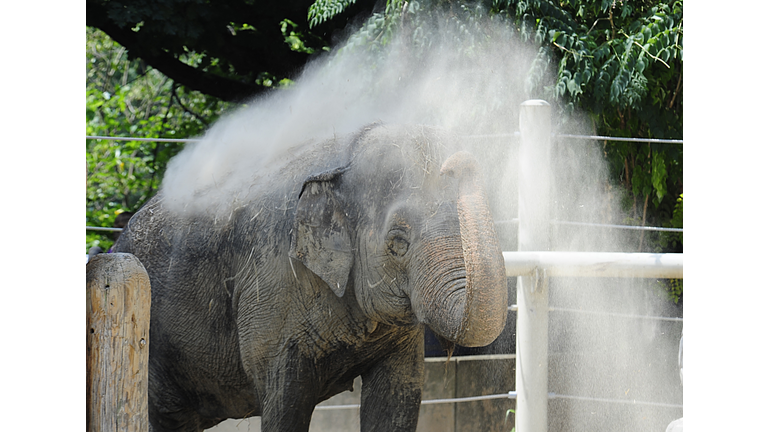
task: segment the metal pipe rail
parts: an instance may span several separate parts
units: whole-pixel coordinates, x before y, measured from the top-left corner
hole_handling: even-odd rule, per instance
[[[652,278],[669,278],[674,279],[683,278],[683,254],[627,253],[603,252],[503,252],[507,276],[532,276],[540,278],[553,277],[629,277]]]

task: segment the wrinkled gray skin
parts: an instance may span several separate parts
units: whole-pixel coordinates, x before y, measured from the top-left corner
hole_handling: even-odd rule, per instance
[[[486,346],[501,333],[506,319],[507,289],[502,256],[488,211],[477,162],[469,153],[448,151],[449,140],[439,132],[422,126],[401,127],[374,124],[353,135],[295,149],[270,174],[251,186],[246,201],[228,215],[178,216],[164,209],[162,193],[135,215],[116,245],[116,251],[136,254],[149,273],[152,290],[149,374],[149,416],[153,431],[199,431],[225,419],[261,415],[263,431],[307,431],[315,404],[352,387],[354,377],[362,376],[361,430],[368,431],[415,431],[423,383],[424,325],[430,326],[440,337],[465,346]]]

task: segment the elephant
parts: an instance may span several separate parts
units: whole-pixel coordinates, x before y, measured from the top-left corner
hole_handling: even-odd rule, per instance
[[[469,152],[457,150],[457,138],[444,130],[430,126],[374,123],[348,134],[294,147],[269,163],[268,175],[258,176],[227,212],[171,212],[162,189],[134,215],[115,246],[116,251],[135,254],[145,267],[151,281],[151,302],[148,408],[152,431],[201,431],[229,418],[261,416],[263,431],[307,431],[315,404],[350,389],[356,376],[362,378],[360,422],[363,431],[415,431],[417,423],[424,377],[424,332],[427,325],[448,345],[485,346],[497,339],[506,322],[508,289],[502,253],[490,213],[480,164]]]

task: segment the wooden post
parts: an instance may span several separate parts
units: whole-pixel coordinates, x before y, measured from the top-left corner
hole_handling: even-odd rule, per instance
[[[516,373],[516,387],[517,395],[515,419],[517,432],[546,432],[548,427],[547,407],[548,403],[548,275],[538,270],[531,276],[519,276],[517,286]],[[518,210],[519,214],[518,251],[548,251],[550,247],[549,229],[550,221],[550,153],[551,109],[547,102],[540,100],[528,100],[521,105],[520,118],[521,140],[519,154]]]
[[[87,312],[86,332],[87,404],[86,423],[88,432],[147,431],[149,427],[147,410],[149,327],[151,296],[149,278],[143,266],[134,255],[123,253],[98,254],[86,264]]]

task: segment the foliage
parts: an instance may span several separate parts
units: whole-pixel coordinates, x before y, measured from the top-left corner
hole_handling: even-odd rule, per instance
[[[172,138],[196,137],[230,105],[212,97],[189,91],[139,60],[128,60],[125,48],[115,43],[101,31],[86,27],[86,136],[138,136]],[[134,141],[122,141],[87,139],[86,145],[87,186],[86,191],[86,225],[111,227],[117,214],[126,211],[135,211],[156,192],[168,160],[182,148],[184,144]],[[89,230],[86,236],[86,249],[98,245],[104,250],[111,246],[113,235]]]
[[[285,19],[280,22],[281,28],[285,43],[289,46],[292,51],[309,54],[316,53],[317,49],[307,45],[306,41],[313,35],[304,33],[299,29],[299,25],[288,19]],[[322,45],[320,49],[327,52],[329,49],[327,45]]]
[[[670,221],[665,225],[669,228],[683,228],[683,194],[681,193],[677,201]],[[683,233],[670,233],[666,232],[660,235],[659,244],[662,249],[666,249],[677,246],[679,244],[682,248],[683,240]]]
[[[589,113],[592,119],[595,133],[603,136],[682,139],[682,85],[683,43],[682,0],[632,2],[600,0],[571,0],[560,2],[541,0],[516,1],[512,0],[493,0],[490,14],[498,14],[510,19],[519,30],[522,38],[531,41],[541,47],[532,71],[529,90],[533,96],[556,102],[564,119],[577,110]],[[627,222],[643,225],[664,225],[671,219],[676,197],[682,192],[682,149],[680,145],[605,142],[604,149],[614,179],[622,183],[628,192],[626,203],[630,217]],[[546,85],[544,72],[549,65],[558,65],[554,84]],[[637,248],[643,250],[660,246],[644,244],[642,234]]]
[[[657,282],[658,288],[663,292],[667,299],[678,305],[683,296],[683,279],[662,279]]]
[[[666,294],[667,298],[678,305],[683,295],[683,279],[669,279],[667,280],[660,280],[658,283],[660,289]],[[683,239],[683,233],[676,233],[664,232],[659,235],[657,251],[682,249]],[[673,212],[672,219],[667,223],[667,227],[672,228],[683,228],[683,194],[680,194]]]
[[[346,8],[355,3],[355,0],[316,0],[310,7],[308,11],[308,20],[310,28],[317,26],[317,25],[327,21],[339,14]]]
[[[506,413],[505,420],[505,425],[508,420],[510,415],[511,414],[515,414],[515,410],[513,409],[508,409]],[[510,432],[515,432],[515,428],[513,427]]]

